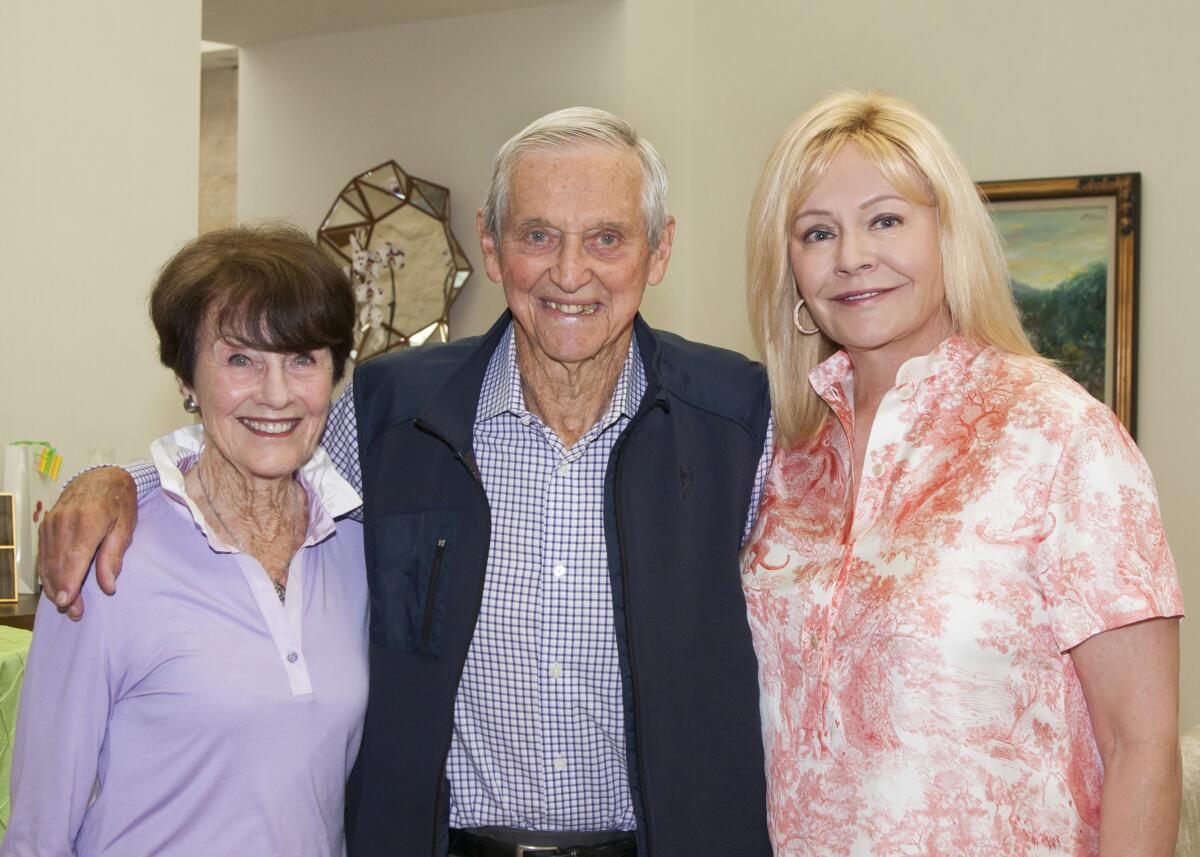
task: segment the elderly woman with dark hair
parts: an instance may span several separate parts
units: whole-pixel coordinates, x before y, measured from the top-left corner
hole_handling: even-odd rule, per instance
[[[335,385],[349,357],[355,308],[350,285],[338,267],[298,230],[270,226],[211,232],[183,249],[164,267],[149,299],[163,363],[175,373],[187,408],[203,422],[156,441],[151,452],[163,484],[143,502],[126,566],[135,566],[119,599],[101,598],[92,574],[86,586],[95,590],[88,623],[67,622],[45,598],[40,607],[21,703],[13,768],[12,820],[2,848],[3,855],[202,854],[343,855],[343,787],[358,749],[367,691],[367,597],[360,525],[341,516],[361,502],[318,447]]]

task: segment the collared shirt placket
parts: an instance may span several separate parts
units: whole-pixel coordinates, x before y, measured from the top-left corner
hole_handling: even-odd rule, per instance
[[[519,825],[537,829],[633,829],[634,823],[624,752],[624,722],[607,553],[603,527],[604,478],[613,445],[644,392],[645,380],[636,345],[631,350],[605,415],[570,449],[525,406],[511,333],[493,357],[483,384],[476,418],[475,451],[494,517],[483,603],[456,704],[456,731],[447,766],[452,795],[451,826]]]

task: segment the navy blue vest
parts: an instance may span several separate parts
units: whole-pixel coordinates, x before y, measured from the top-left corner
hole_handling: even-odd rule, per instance
[[[629,770],[642,857],[770,857],[755,661],[740,585],[737,555],[770,412],[763,368],[736,354],[652,330],[639,318],[634,327],[647,375],[647,390],[638,412],[615,445],[606,478],[605,525],[622,668]],[[364,485],[367,562],[371,597],[370,695],[362,748],[348,791],[347,828],[352,857],[444,857],[448,806],[444,773],[457,687],[479,610],[489,542],[490,512],[472,453],[473,424],[484,372],[511,320],[507,312],[484,337],[400,352],[366,363],[355,372],[355,399]]]

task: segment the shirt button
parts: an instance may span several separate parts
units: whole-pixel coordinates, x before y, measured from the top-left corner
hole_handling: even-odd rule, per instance
[[[566,566],[563,564],[557,564],[553,566],[552,571],[554,577],[559,578],[563,577],[566,574],[567,570]]]
[[[531,425],[532,419],[530,415],[524,415],[519,417],[519,421],[523,426],[527,427]]]
[[[298,661],[299,657],[298,653],[294,651],[289,651],[286,656],[287,661],[294,664]]]
[[[563,756],[558,756],[553,761],[553,766],[556,771],[564,771],[567,767],[567,759]]]
[[[884,472],[884,468],[883,464],[879,462],[875,462],[872,466],[871,471],[872,475],[876,477],[881,477]]]
[[[557,679],[561,678],[563,671],[562,665],[556,662],[551,664],[549,670],[549,674],[552,679]]]
[[[570,462],[563,462],[558,464],[556,468],[557,472],[561,475],[566,475],[569,473],[571,466]]]

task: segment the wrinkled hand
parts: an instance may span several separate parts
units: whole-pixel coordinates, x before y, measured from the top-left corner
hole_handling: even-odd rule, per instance
[[[37,568],[44,590],[44,597],[50,597],[59,608],[74,620],[81,619],[84,609],[81,588],[94,555],[97,581],[102,591],[113,595],[124,555],[130,545],[137,514],[136,492],[132,478],[125,470],[115,467],[105,467],[79,475],[66,487],[54,507],[47,512],[39,528],[39,548]]]

